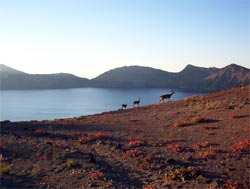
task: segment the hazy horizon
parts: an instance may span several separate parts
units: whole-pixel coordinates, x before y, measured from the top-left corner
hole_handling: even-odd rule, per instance
[[[182,70],[189,64],[201,67],[214,67],[221,68],[234,63],[248,68],[250,60],[249,53],[250,49],[249,22],[249,0],[243,0],[166,0],[128,0],[124,1],[110,0],[32,0],[0,0],[0,21],[1,25],[0,36],[0,63],[24,72],[33,74],[70,73],[77,76],[91,79],[107,71],[118,67],[135,65],[155,68],[170,72],[178,72]]]

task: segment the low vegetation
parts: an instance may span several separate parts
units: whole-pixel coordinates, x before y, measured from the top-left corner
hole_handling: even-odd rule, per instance
[[[9,121],[1,122],[0,160],[1,188],[137,188],[150,189],[173,188],[250,188],[250,166],[250,157],[249,119],[250,99],[249,94],[250,86],[201,96],[192,97],[178,101],[169,101],[164,103],[119,111],[105,113],[97,115],[47,121],[14,122]]]

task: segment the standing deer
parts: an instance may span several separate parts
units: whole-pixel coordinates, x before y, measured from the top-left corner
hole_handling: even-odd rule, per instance
[[[172,90],[170,94],[161,95],[160,98],[160,103],[163,102],[163,104],[165,99],[169,99],[169,102],[171,97],[174,93],[176,92]]]
[[[138,108],[140,103],[140,97],[139,99],[133,102],[133,107],[135,107],[137,105]]]
[[[122,104],[122,110],[125,109],[126,109],[127,105],[128,104]]]

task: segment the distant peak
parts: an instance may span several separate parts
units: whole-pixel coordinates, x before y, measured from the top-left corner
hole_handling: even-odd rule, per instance
[[[3,68],[9,68],[5,65],[3,64],[0,64],[0,69]]]
[[[248,68],[238,65],[234,63],[233,63],[229,65],[224,67],[224,69],[243,69],[241,68],[245,69],[249,69]]]
[[[26,74],[26,73],[12,68],[5,65],[4,64],[0,64],[0,73],[13,74]]]
[[[232,63],[228,66],[239,66],[235,63]]]
[[[242,67],[234,63],[232,63],[229,65],[225,67]]]
[[[189,64],[185,67],[188,68],[205,68],[203,67],[197,66]]]
[[[185,67],[187,68],[188,67],[197,67],[191,64],[189,64]]]
[[[196,66],[189,64],[181,71],[190,71],[199,69],[203,69],[204,68]]]

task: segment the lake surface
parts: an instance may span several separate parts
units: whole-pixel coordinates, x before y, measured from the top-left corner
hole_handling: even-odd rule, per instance
[[[29,120],[50,120],[58,118],[63,118],[76,117],[84,115],[90,115],[110,111],[121,109],[121,104],[125,103],[129,104],[127,108],[132,108],[132,102],[140,97],[141,99],[141,106],[159,103],[159,96],[166,93],[170,93],[171,89],[113,89],[91,88],[80,88],[76,89],[42,90],[21,90],[0,91],[0,120],[22,121]],[[189,96],[197,95],[201,95],[202,93],[185,92],[185,91],[176,90],[176,94],[172,96],[171,100],[179,100]]]

